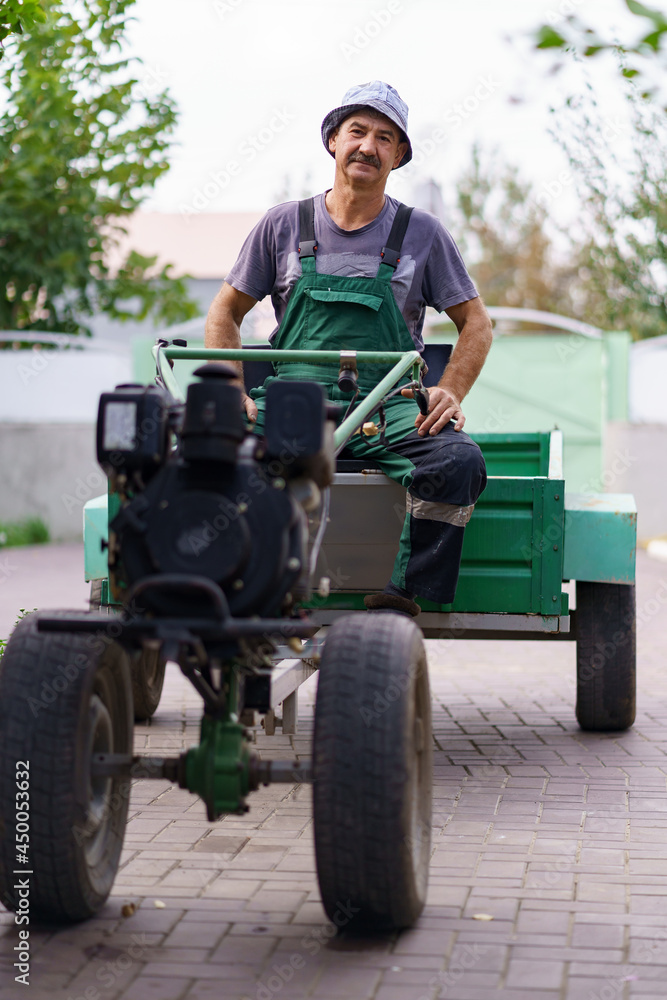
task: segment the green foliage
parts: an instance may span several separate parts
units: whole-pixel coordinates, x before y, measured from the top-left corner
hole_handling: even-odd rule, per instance
[[[0,548],[48,543],[50,538],[48,529],[40,517],[32,517],[16,522],[0,522]]]
[[[541,49],[554,48],[562,48],[566,43],[565,38],[548,25],[543,25],[538,30],[536,36],[537,48]]]
[[[490,305],[537,309],[569,316],[608,330],[629,330],[635,339],[667,334],[667,157],[667,122],[659,110],[635,93],[630,92],[631,124],[627,127],[632,157],[616,155],[590,90],[559,111],[554,136],[567,155],[581,205],[575,223],[560,233],[544,206],[536,200],[529,185],[521,181],[516,168],[498,161],[498,152],[483,155],[475,147],[470,166],[457,182],[456,212],[448,222],[482,297]]]
[[[449,223],[482,296],[489,305],[528,308],[572,314],[573,303],[568,291],[571,278],[568,268],[555,264],[552,242],[546,228],[548,218],[545,210],[533,197],[530,185],[521,181],[517,168],[500,162],[497,150],[484,157],[475,146],[470,166],[456,184],[457,206],[456,217]]]
[[[567,102],[567,107],[558,112],[558,124],[552,133],[568,156],[582,204],[576,227],[578,245],[575,249],[578,280],[576,291],[587,321],[607,329],[628,329],[636,339],[667,333],[667,122],[661,111],[650,101],[641,96],[629,81],[626,89],[630,115],[627,139],[617,154],[606,133],[606,124],[599,111],[591,89]]]
[[[33,612],[38,610],[37,608],[33,608],[31,611],[24,609],[20,609],[15,622],[15,626],[19,624],[19,622]],[[0,639],[0,659],[4,653],[8,640],[4,639]]]
[[[132,253],[117,275],[110,274],[105,257],[123,231],[122,220],[135,211],[168,167],[169,142],[177,117],[175,105],[166,91],[150,96],[137,75],[138,63],[122,56],[128,12],[135,0],[80,0],[76,5],[58,0],[46,0],[47,17],[7,48],[4,80],[10,103],[0,121],[0,329],[86,331],[84,318],[102,310],[119,318],[143,318],[150,314],[167,324],[197,316],[197,306],[187,297],[184,282],[174,282],[167,267],[155,275],[153,260]]]
[[[29,30],[34,24],[45,20],[45,14],[40,0],[0,0],[0,59],[2,59],[4,39],[13,34],[22,34],[24,30]]]
[[[544,50],[573,50],[586,57],[592,57],[612,49],[624,56],[620,69],[623,77],[638,78],[642,83],[644,97],[655,96],[661,89],[650,80],[656,59],[662,69],[667,68],[667,18],[663,12],[633,0],[624,0],[626,8],[635,16],[647,20],[650,24],[642,25],[639,36],[629,43],[601,37],[596,30],[576,16],[567,16],[551,11],[551,24],[543,24],[536,31],[534,37],[536,48]],[[628,58],[634,64],[628,65]],[[557,31],[553,24],[559,25]]]

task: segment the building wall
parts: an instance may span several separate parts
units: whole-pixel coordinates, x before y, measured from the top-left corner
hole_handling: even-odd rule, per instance
[[[0,423],[0,467],[2,474],[0,489],[0,521],[17,521],[32,516],[39,516],[47,526],[53,540],[80,541],[82,537],[83,506],[86,501],[107,491],[107,481],[95,458],[95,423],[31,423]]]
[[[635,496],[638,512],[638,537],[641,544],[660,536],[667,536],[667,428],[667,424],[645,424],[621,422],[611,422],[607,428],[605,446],[603,479],[605,492],[631,493]]]
[[[133,373],[129,347],[123,351],[115,352],[76,349],[60,350],[55,349],[7,350],[0,351],[0,423],[66,423],[93,423],[96,419],[99,397],[102,392],[113,388],[116,384],[130,381]]]

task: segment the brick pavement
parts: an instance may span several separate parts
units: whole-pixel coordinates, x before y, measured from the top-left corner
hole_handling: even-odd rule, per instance
[[[4,963],[0,1000],[29,996],[33,1000],[244,1000],[339,1000],[431,1000],[438,995],[453,1000],[663,1000],[667,995],[667,688],[663,666],[667,617],[667,565],[639,555],[639,712],[634,730],[620,735],[583,734],[574,720],[574,646],[566,643],[429,642],[428,651],[434,701],[435,777],[434,843],[428,904],[416,928],[403,934],[360,940],[334,938],[319,901],[312,848],[311,799],[309,787],[272,786],[253,795],[251,813],[208,825],[201,802],[165,782],[138,782],[133,790],[123,861],[111,899],[97,919],[67,929],[33,928],[32,984],[28,992],[12,982],[10,963],[17,932],[10,915],[0,909],[0,949]],[[199,710],[197,695],[175,670],[152,725],[136,728],[136,747],[141,752],[173,752],[196,741]],[[314,680],[302,689],[299,736],[258,737],[258,746],[275,757],[310,752]],[[133,917],[122,918],[121,905],[132,900],[139,906]]]

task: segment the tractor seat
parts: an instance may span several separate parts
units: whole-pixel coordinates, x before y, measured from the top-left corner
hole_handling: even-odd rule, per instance
[[[372,459],[360,459],[356,457],[345,447],[336,460],[336,472],[341,473],[353,473],[370,472],[382,474],[382,470],[375,467]]]

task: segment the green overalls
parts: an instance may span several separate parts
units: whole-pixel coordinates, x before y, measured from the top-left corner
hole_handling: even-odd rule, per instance
[[[458,575],[464,526],[486,482],[484,463],[478,447],[466,434],[454,431],[452,422],[436,436],[419,437],[414,424],[419,411],[415,401],[398,395],[387,401],[385,408],[387,426],[383,440],[355,435],[346,446],[356,457],[373,460],[386,474],[408,488],[407,511],[392,578],[393,584],[418,595],[444,604],[452,601]],[[399,205],[375,278],[323,274],[316,272],[313,199],[299,203],[301,277],[296,282],[272,346],[276,349],[414,351],[414,342],[390,288],[412,209]],[[328,398],[348,404],[350,397],[338,388],[338,365],[283,364],[275,363],[276,378],[317,381],[324,384]],[[358,382],[361,397],[372,389],[390,367],[359,364]],[[258,407],[257,429],[262,430],[265,388],[272,379],[268,379],[263,387],[250,392]]]

